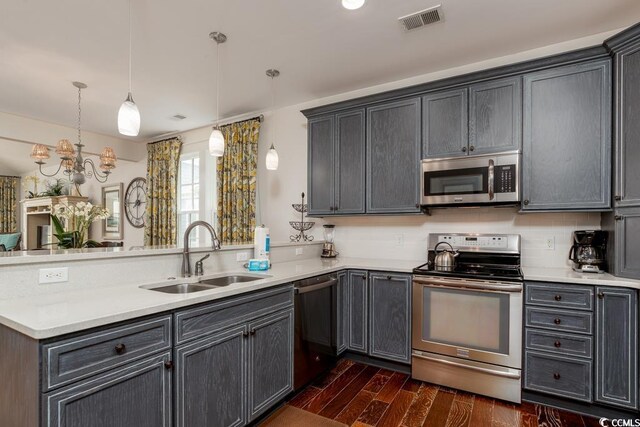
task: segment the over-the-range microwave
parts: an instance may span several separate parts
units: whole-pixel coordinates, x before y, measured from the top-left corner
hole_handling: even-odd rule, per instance
[[[428,207],[443,206],[506,205],[514,205],[520,201],[519,183],[521,154],[515,151],[501,153],[457,158],[429,159],[421,161],[421,204]]]

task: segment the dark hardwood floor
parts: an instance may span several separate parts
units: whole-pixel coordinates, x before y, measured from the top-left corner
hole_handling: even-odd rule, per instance
[[[297,394],[288,404],[350,426],[362,427],[369,426],[419,426],[468,427],[485,426],[508,427],[516,426],[529,427],[585,427],[598,426],[598,420],[544,406],[526,403],[518,405],[414,380],[408,375],[364,365],[344,358],[334,369]]]

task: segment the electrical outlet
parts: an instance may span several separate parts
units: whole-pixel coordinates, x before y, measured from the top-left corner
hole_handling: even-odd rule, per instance
[[[399,247],[405,246],[404,245],[404,235],[402,234],[396,234],[395,237],[395,245]]]
[[[303,254],[304,252],[304,248],[296,248],[295,251],[295,255],[298,256]]]
[[[545,249],[550,250],[555,250],[555,237],[553,236],[547,236],[546,238],[545,236],[544,243]]]
[[[236,260],[239,261],[247,261],[248,259],[248,254],[245,252],[241,252],[236,254]]]
[[[39,269],[39,284],[59,283],[68,281],[68,267],[62,267],[60,268],[53,268]]]

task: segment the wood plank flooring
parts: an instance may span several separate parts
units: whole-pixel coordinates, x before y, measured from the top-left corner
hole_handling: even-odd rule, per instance
[[[312,413],[355,427],[379,426],[384,427],[410,427],[429,426],[462,427],[490,426],[501,427],[585,427],[598,426],[598,420],[544,406],[525,403],[518,405],[414,380],[408,375],[368,366],[343,358],[335,368],[293,397],[288,404]]]

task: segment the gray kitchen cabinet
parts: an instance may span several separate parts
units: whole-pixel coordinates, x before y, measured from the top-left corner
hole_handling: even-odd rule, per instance
[[[367,119],[366,148],[367,160],[366,209],[367,213],[403,213],[420,212],[419,198],[420,194],[419,172],[421,153],[420,140],[421,136],[420,105],[420,98],[416,97],[403,100],[390,102],[367,108]]]
[[[246,343],[248,335],[247,326],[243,324],[223,331],[212,336],[192,342],[176,349],[176,425],[180,427],[215,426],[240,426],[246,424],[246,406],[247,398],[246,375]]]
[[[609,236],[610,241],[609,246],[610,253],[608,254],[611,259],[610,264],[613,273],[618,276],[635,279],[640,279],[640,238],[640,207],[627,207],[616,209],[615,214],[607,216],[610,222],[606,223],[603,217],[603,224],[605,229],[609,229],[608,224],[611,225]]]
[[[611,99],[610,59],[550,69],[524,75],[523,161],[522,184],[523,211],[550,210],[608,210],[611,205]]]
[[[289,309],[248,323],[249,334],[248,367],[248,421],[253,421],[293,390],[293,336],[294,332],[293,309]]]
[[[637,291],[633,289],[602,287],[596,287],[596,373],[597,377],[596,381],[595,400],[599,402],[631,409],[638,409],[638,371],[637,367],[638,359],[638,300]]]
[[[469,87],[469,139],[468,154],[486,154],[506,151],[519,150],[521,146],[522,122],[522,78],[518,76],[475,84]]]
[[[365,212],[365,117],[364,108],[310,119],[308,123],[308,145],[309,215],[354,214],[360,214]]]
[[[371,272],[369,278],[369,355],[405,363],[411,363],[411,318],[410,314],[411,300],[411,275]]]
[[[147,358],[110,372],[51,392],[43,395],[44,418],[41,424],[50,427],[90,426],[94,427],[129,426],[168,427],[172,425],[172,404],[170,352],[165,353]]]
[[[349,321],[348,330],[348,349],[355,352],[366,353],[368,350],[367,340],[368,322],[368,299],[367,272],[363,270],[349,270],[348,275],[348,317]]]
[[[349,328],[349,302],[348,293],[349,289],[348,278],[348,274],[345,270],[338,273],[338,286],[337,309],[338,316],[337,329],[337,352],[340,354],[347,350],[348,346]]]
[[[459,88],[461,89],[448,90],[432,93],[422,97],[423,115],[422,113],[423,151],[424,158],[431,158],[464,156],[468,154],[469,139],[468,128],[468,88]]]
[[[335,175],[334,171],[335,151],[335,117],[332,113],[331,115],[313,118],[308,121],[308,206],[309,214],[320,215],[333,214],[335,191]]]

